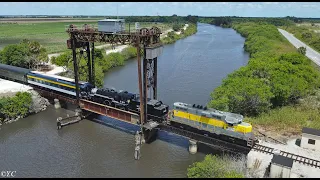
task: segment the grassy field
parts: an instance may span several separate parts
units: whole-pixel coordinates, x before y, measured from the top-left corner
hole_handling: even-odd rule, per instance
[[[319,33],[320,33],[320,23],[314,23],[314,26],[312,26],[312,23],[302,23],[300,24],[295,24],[298,26],[302,27],[306,27],[310,30],[314,30],[314,32]]]
[[[294,34],[294,36],[300,40],[308,45],[315,50],[315,51],[320,52],[320,44],[319,40],[320,36],[320,24],[318,23],[314,23],[313,25],[310,23],[301,23],[289,26],[283,26],[279,28],[286,30],[290,33]]]
[[[9,44],[19,43],[23,39],[34,40],[39,42],[47,49],[48,53],[52,53],[61,52],[67,49],[66,42],[68,38],[68,34],[65,32],[65,28],[67,25],[74,24],[80,28],[83,24],[92,24],[97,26],[97,19],[90,20],[84,21],[79,20],[79,19],[67,22],[57,22],[58,20],[48,22],[41,19],[36,22],[28,21],[18,21],[12,22],[4,21],[0,21],[0,49]],[[151,27],[155,25],[159,27],[164,30],[171,28],[170,24],[140,23],[140,27]],[[134,29],[135,27],[134,23],[131,22],[130,29]],[[129,30],[129,25],[130,24],[126,23],[126,29]],[[95,45],[101,45],[100,43]]]

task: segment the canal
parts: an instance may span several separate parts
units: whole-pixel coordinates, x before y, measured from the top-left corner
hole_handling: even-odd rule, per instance
[[[245,39],[239,35],[236,31],[230,28],[223,28],[207,24],[198,23],[198,31],[196,34],[180,40],[173,44],[164,46],[163,53],[158,59],[158,99],[172,107],[173,102],[181,102],[193,104],[206,105],[210,99],[210,93],[221,84],[223,78],[232,72],[247,64],[250,55],[244,51],[243,47]],[[128,61],[124,66],[116,67],[105,74],[104,87],[113,88],[120,90],[126,90],[130,92],[139,93],[138,84],[137,62],[136,58]]]
[[[138,161],[134,160],[134,136],[130,134],[111,127],[102,125],[88,120],[84,120],[76,124],[56,130],[56,118],[73,112],[63,109],[56,110],[51,105],[46,111],[40,113],[0,127],[0,171],[16,171],[16,177],[186,177],[187,167],[194,162],[203,160],[205,153],[189,154],[187,146],[187,140],[178,136],[161,133],[161,139],[149,144],[144,144],[142,148],[142,158]],[[232,29],[225,29],[205,24],[198,24],[198,32],[194,35],[178,41],[174,44],[165,46],[163,54],[159,57],[158,72],[158,95],[160,100],[170,105],[174,102],[179,101],[188,103],[205,104],[209,101],[209,93],[220,84],[223,78],[233,71],[246,64],[249,57],[243,50],[244,39]],[[133,59],[127,62],[125,66],[116,68],[106,73],[105,86],[134,92],[138,92],[137,79],[137,62]]]

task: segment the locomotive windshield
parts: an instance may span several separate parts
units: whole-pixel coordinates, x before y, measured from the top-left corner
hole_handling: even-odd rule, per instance
[[[155,103],[155,107],[157,107],[161,105],[162,104],[158,101],[159,102]]]

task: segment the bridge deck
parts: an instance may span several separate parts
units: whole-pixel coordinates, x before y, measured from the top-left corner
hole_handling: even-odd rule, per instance
[[[80,101],[80,105],[81,109],[102,115],[106,116],[122,121],[133,124],[137,124],[139,120],[139,115],[128,111],[126,111],[109,106],[108,106],[94,102],[82,99]]]

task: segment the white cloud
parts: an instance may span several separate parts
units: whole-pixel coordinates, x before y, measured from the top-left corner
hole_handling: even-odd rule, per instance
[[[313,8],[317,7],[317,5],[313,5],[306,4],[302,5],[302,7],[309,8]]]
[[[280,3],[276,2],[263,2],[264,4],[271,5],[276,5]]]
[[[179,5],[179,2],[172,2],[171,4],[175,6]]]

